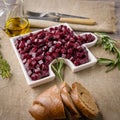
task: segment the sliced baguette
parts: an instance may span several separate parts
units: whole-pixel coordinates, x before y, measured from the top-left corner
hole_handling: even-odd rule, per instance
[[[75,106],[70,95],[71,90],[72,90],[69,85],[65,82],[64,81],[60,87],[61,95],[61,96],[64,104],[67,109],[70,113],[72,117],[74,117],[74,120],[75,120],[75,118],[79,118],[80,116],[80,115]]]
[[[66,118],[65,113],[64,106],[60,95],[60,91],[56,85],[55,85],[51,87],[38,96],[34,102],[33,101],[33,106],[29,111],[33,117],[37,120],[49,120],[62,119]],[[44,118],[45,115],[47,117],[45,118]],[[45,113],[42,112],[45,111]],[[42,118],[41,116],[42,116],[44,117]],[[39,108],[38,106],[39,104]]]
[[[96,117],[99,112],[99,110],[96,104],[94,99],[88,90],[79,83],[77,82],[76,82],[72,84],[72,88],[71,95],[73,101],[75,105],[79,111],[80,112],[82,112],[82,114],[89,118],[93,118]]]

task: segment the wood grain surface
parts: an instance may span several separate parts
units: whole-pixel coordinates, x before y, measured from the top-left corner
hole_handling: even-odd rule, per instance
[[[0,49],[3,54],[4,58],[8,61],[11,67],[11,72],[12,70],[13,75],[10,80],[4,80],[0,77],[0,120],[34,120],[28,112],[28,110],[32,104],[32,102],[35,98],[37,96],[43,91],[51,86],[55,84],[59,85],[60,81],[57,79],[53,80],[53,81],[35,88],[31,88],[31,87],[27,85],[26,81],[16,56],[14,52],[8,37],[1,29],[0,32],[0,39],[1,37],[0,43],[3,47]],[[117,68],[112,71],[108,73],[105,72],[106,68],[107,67],[96,65],[90,68],[80,71],[76,73],[72,73],[72,72],[69,67],[65,66],[64,76],[64,80],[70,84],[70,86],[73,82],[77,81],[84,85],[91,93],[95,99],[98,105],[101,112],[101,115],[96,118],[96,120],[119,120],[120,118],[120,107],[119,109],[120,103],[120,72]],[[113,55],[106,52],[101,48],[97,47],[96,47],[89,48],[95,56],[98,57],[103,57],[114,58]],[[120,36],[120,24],[118,21],[118,31],[114,34],[109,34],[113,37],[119,40]],[[120,20],[120,14],[118,14],[118,8],[120,11],[120,4],[119,0],[117,0],[116,3],[116,11],[118,19],[119,22]]]

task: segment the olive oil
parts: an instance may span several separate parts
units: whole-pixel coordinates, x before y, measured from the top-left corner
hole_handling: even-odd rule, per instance
[[[8,35],[12,37],[15,36],[27,33],[30,31],[30,25],[28,19],[27,18],[13,17],[15,18],[11,18],[7,20],[5,26],[5,30]]]

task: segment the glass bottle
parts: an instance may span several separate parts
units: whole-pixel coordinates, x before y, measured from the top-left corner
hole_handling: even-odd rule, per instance
[[[0,0],[0,28],[4,29],[5,22],[6,14],[5,4],[4,4],[3,0]]]
[[[5,25],[5,30],[8,35],[12,37],[15,36],[27,33],[30,31],[30,25],[28,20],[24,15],[24,1],[22,0],[4,0],[5,5],[7,9],[7,17]]]

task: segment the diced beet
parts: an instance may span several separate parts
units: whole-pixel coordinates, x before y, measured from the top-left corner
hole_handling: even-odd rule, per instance
[[[29,71],[30,68],[29,63],[26,62],[24,65],[26,70]]]
[[[55,48],[54,46],[53,46],[49,48],[49,52],[52,53],[54,52]]]
[[[37,62],[41,65],[44,63],[42,59]]]
[[[36,80],[41,78],[41,74],[39,73],[34,73],[30,76],[32,80]]]
[[[48,51],[44,54],[47,56],[50,56],[51,54],[52,53]]]
[[[47,46],[50,47],[53,45],[52,41],[51,41],[47,43]]]
[[[56,48],[55,51],[57,53],[59,53],[61,51],[60,48]]]
[[[66,58],[67,58],[67,55],[66,54],[62,54],[61,57]]]
[[[47,46],[43,46],[42,49],[43,51],[47,51],[48,49],[48,47]]]
[[[24,60],[23,58],[23,63],[24,65],[27,61],[26,57]]]
[[[80,59],[80,64],[83,64],[88,62],[89,61],[88,58],[83,58],[85,59]]]
[[[45,31],[43,30],[38,34],[37,38],[42,39],[45,37]]]
[[[49,71],[47,70],[43,70],[42,73],[42,77],[47,77],[49,75]]]
[[[50,56],[45,56],[45,57],[46,62],[50,62],[54,59]]]
[[[34,66],[38,63],[37,62],[36,60],[32,60],[30,64],[32,67],[36,67]]]
[[[66,57],[68,59],[72,58],[71,57],[71,54],[67,54]]]
[[[54,39],[60,39],[60,34],[55,34],[54,37]]]
[[[86,34],[85,37],[86,35],[86,42],[91,42],[95,40],[95,37],[94,36],[90,34]]]
[[[75,60],[73,63],[75,63],[73,64],[77,66],[81,64]]]
[[[63,43],[61,44],[65,44],[66,42],[66,40],[65,39],[61,39],[59,40]]]
[[[64,48],[62,48],[61,51],[62,54],[65,54],[66,53],[66,49]]]
[[[28,45],[22,49],[22,51],[27,52],[29,52],[31,50],[32,46],[30,45]]]
[[[74,42],[67,41],[69,42],[66,43],[67,48],[68,46],[69,48],[74,46]]]
[[[23,49],[25,46],[25,42],[24,41],[20,41],[19,46],[19,48]]]
[[[53,60],[54,59],[58,57],[60,56],[58,55],[60,54],[56,53],[53,52],[51,56],[52,56]]]
[[[81,46],[77,41],[76,43],[75,41],[74,46],[75,49],[80,47]]]
[[[73,51],[72,47],[71,49],[70,47],[68,50],[67,48],[67,53],[72,55]]]
[[[38,42],[39,46],[42,46],[46,44],[44,42],[43,39],[38,39]]]
[[[75,40],[72,36],[70,39],[71,42],[75,42]]]
[[[36,52],[38,49],[37,45],[36,47],[34,47],[29,51],[32,52]]]
[[[76,55],[74,56],[79,57],[81,57],[85,54],[82,52],[76,52]]]
[[[36,73],[40,73],[40,68],[35,68],[34,71]]]
[[[61,43],[63,42],[59,41],[55,44],[56,48],[58,48],[63,44]]]
[[[41,69],[44,70],[48,70],[48,65],[46,64],[42,64]]]
[[[32,80],[36,80],[42,78],[43,78],[49,75],[49,65],[52,61],[53,60],[59,57],[61,57],[69,59],[73,64],[77,66],[85,63],[89,61],[88,57],[88,53],[86,49],[87,48],[81,47],[82,44],[94,41],[95,39],[95,37],[91,34],[79,35],[75,35],[73,31],[71,29],[64,25],[60,25],[60,26],[51,28],[46,30],[41,30],[41,31],[34,34],[35,33],[30,33],[28,36],[17,38],[16,42],[15,40],[15,45],[20,55],[25,68]]]
[[[30,57],[31,56],[27,53],[23,53],[25,54],[21,54],[21,58],[22,60],[25,59],[29,59]]]
[[[33,71],[29,70],[27,72],[29,76],[33,73],[31,72]]]
[[[36,61],[43,60],[44,57],[40,55],[41,56],[37,56],[36,59],[35,57]]]
[[[38,49],[36,52],[36,56],[38,56],[42,54],[43,53],[42,49]]]
[[[36,52],[32,52],[31,55],[33,58],[36,58]]]

